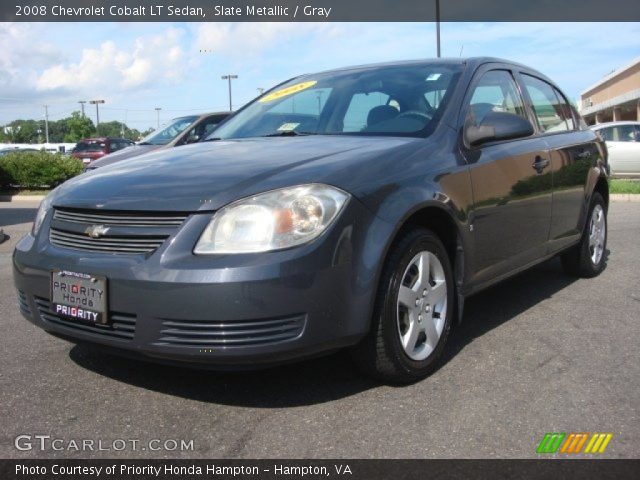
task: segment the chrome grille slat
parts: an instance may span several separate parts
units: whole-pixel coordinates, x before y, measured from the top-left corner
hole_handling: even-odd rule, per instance
[[[200,339],[169,337],[162,337],[164,342],[176,345],[203,347],[222,346],[248,346],[270,344],[291,339],[296,337],[289,334],[281,334],[279,335],[272,335],[259,338],[237,338],[231,339],[227,338],[223,339]]]
[[[186,346],[207,348],[214,347],[238,347],[271,344],[291,340],[299,337],[304,329],[306,319],[305,315],[283,318],[232,322],[234,321],[215,322],[209,321],[201,322],[190,320],[183,321],[177,320],[163,320],[159,340],[155,344],[164,345]]]
[[[188,216],[186,214],[176,215],[154,215],[144,214],[136,215],[132,214],[94,213],[77,212],[65,210],[57,209],[54,213],[54,220],[62,220],[76,223],[91,224],[105,224],[123,226],[146,227],[156,226],[160,227],[167,226],[180,226]]]
[[[138,244],[149,244],[156,243],[161,244],[165,238],[164,236],[154,236],[133,238],[127,237],[117,237],[119,236],[94,238],[87,236],[87,241],[94,243],[101,243],[110,244],[112,243],[121,244],[125,242],[135,246]],[[54,229],[56,236],[65,237],[75,240],[79,236],[84,238],[85,236],[70,232]]]
[[[268,328],[247,330],[223,330],[217,333],[212,333],[208,331],[192,331],[194,330],[185,331],[177,329],[171,329],[163,330],[162,333],[169,336],[183,337],[187,336],[198,337],[218,337],[222,338],[244,336],[250,337],[250,336],[276,332],[279,331],[283,333],[299,329],[298,325],[292,324],[294,325],[284,326],[277,328],[272,327]]]
[[[167,320],[163,322],[163,326],[171,328],[174,327],[183,330],[193,329],[196,330],[205,329],[214,331],[215,330],[230,330],[259,327],[270,325],[281,325],[287,323],[293,323],[297,322],[297,317],[290,320],[277,319],[273,320],[251,321],[225,322],[211,322],[175,321]]]
[[[73,210],[61,208],[55,209],[49,235],[49,239],[51,244],[64,248],[102,253],[131,254],[149,254],[161,247],[164,242],[187,218],[187,214],[177,213],[155,213],[145,212],[141,213],[123,212],[105,212],[93,210]],[[84,226],[106,226],[104,235],[91,237]]]
[[[38,312],[42,320],[56,325],[76,330],[92,333],[123,340],[132,340],[135,334],[136,324],[136,316],[122,313],[113,313],[109,315],[110,322],[106,325],[94,324],[88,324],[58,316],[51,309],[51,304],[49,300],[41,297],[34,297]]]
[[[114,241],[110,243],[102,243],[98,241],[93,241],[90,236],[78,235],[61,236],[57,230],[51,229],[50,234],[50,240],[52,244],[65,247],[82,250],[104,252],[131,253],[150,253],[157,249],[162,244],[164,240],[132,245],[125,242],[127,241],[120,242]]]

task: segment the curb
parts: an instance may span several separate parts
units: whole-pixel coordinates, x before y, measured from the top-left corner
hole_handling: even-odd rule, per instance
[[[610,194],[610,201],[615,202],[640,202],[640,194]]]
[[[10,202],[31,201],[42,201],[45,197],[45,195],[0,195],[0,202]]]

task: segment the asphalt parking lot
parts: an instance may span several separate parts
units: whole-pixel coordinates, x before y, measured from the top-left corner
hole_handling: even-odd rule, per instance
[[[614,436],[603,456],[640,458],[640,203],[613,203],[610,210],[608,267],[598,279],[577,280],[564,275],[556,259],[473,297],[466,306],[464,324],[453,333],[444,364],[428,379],[407,387],[382,386],[360,376],[345,353],[259,372],[217,373],[160,366],[110,356],[54,338],[33,326],[19,315],[11,275],[11,252],[19,236],[28,231],[37,203],[0,203],[0,225],[11,238],[0,246],[0,307],[2,311],[0,345],[0,458],[71,457],[161,457],[402,458],[515,458],[536,457],[535,449],[546,432],[611,432]],[[107,450],[103,451],[18,451],[14,446],[15,436],[44,434],[67,440],[96,439],[111,445],[114,439],[172,439],[193,440],[194,451]]]

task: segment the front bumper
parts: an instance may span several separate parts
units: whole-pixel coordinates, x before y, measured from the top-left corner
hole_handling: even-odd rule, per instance
[[[165,361],[224,366],[246,366],[276,363],[314,355],[355,343],[367,332],[371,309],[371,282],[364,281],[356,266],[359,262],[354,255],[361,240],[355,232],[367,230],[361,224],[369,221],[369,213],[356,201],[350,203],[336,223],[322,237],[307,245],[283,251],[246,255],[194,256],[191,249],[210,218],[210,214],[195,214],[190,216],[176,234],[150,255],[120,255],[78,251],[49,244],[46,233],[37,236],[27,235],[17,245],[13,256],[14,282],[18,292],[20,311],[29,321],[51,333],[81,343],[92,343],[123,353]],[[50,275],[56,269],[106,276],[108,280],[108,325],[104,326],[65,319],[54,314],[50,305]],[[45,220],[40,232],[49,232],[49,220]]]

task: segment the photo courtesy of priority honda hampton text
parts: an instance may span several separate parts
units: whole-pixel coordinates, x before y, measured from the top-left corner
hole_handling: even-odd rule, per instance
[[[608,165],[605,142],[586,125],[559,88],[549,78],[526,66],[494,58],[413,61],[351,67],[293,78],[264,93],[230,117],[201,142],[153,152],[87,172],[55,188],[41,204],[31,232],[17,243],[12,262],[21,313],[30,321],[54,335],[118,353],[164,362],[220,368],[256,368],[348,348],[363,371],[386,382],[408,383],[430,374],[441,359],[452,325],[462,320],[465,299],[481,290],[558,254],[569,273],[590,278],[602,272],[607,260]]]

